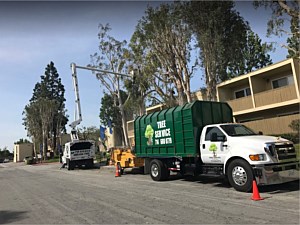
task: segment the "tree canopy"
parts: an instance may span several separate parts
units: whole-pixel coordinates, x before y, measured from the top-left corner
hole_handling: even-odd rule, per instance
[[[271,17],[269,19],[268,23],[267,32],[268,36],[274,35],[279,36],[285,34],[288,36],[287,43],[281,43],[281,46],[288,49],[288,53],[287,58],[300,58],[300,31],[299,27],[300,13],[300,5],[299,0],[292,0],[288,1],[282,0],[271,1],[265,0],[260,0],[258,1],[254,1],[253,3],[256,8],[260,7],[264,7],[268,9],[271,9],[272,13]],[[290,26],[290,30],[288,30],[284,27],[285,23],[289,23]]]
[[[109,24],[104,25],[99,23],[99,30],[98,34],[99,44],[99,51],[92,55],[91,56],[92,66],[100,69],[113,72],[114,73],[97,72],[97,77],[101,82],[110,94],[114,99],[113,104],[119,108],[121,115],[122,126],[123,132],[123,137],[124,143],[127,147],[129,142],[128,140],[127,129],[126,130],[127,122],[125,112],[125,108],[126,102],[129,98],[129,95],[125,102],[122,98],[121,89],[122,91],[124,76],[119,74],[129,74],[128,68],[126,65],[128,57],[127,40],[119,41],[109,34],[111,29]]]
[[[177,99],[174,103],[183,104],[191,101],[190,84],[190,80],[193,74],[196,62],[191,62],[191,43],[192,33],[187,23],[185,23],[182,17],[182,9],[183,5],[180,3],[175,3],[173,4],[162,4],[157,8],[148,7],[145,13],[145,15],[139,22],[131,40],[131,46],[136,45],[140,47],[140,55],[145,58],[145,64],[144,69],[149,69],[149,67],[152,74],[151,84],[164,102],[172,104],[174,94],[176,89]]]
[[[56,68],[55,67],[53,62],[50,62],[45,69],[45,73],[41,77],[41,81],[36,84],[33,91],[33,95],[29,102],[25,107],[23,113],[24,117],[23,120],[23,124],[28,133],[28,136],[32,138],[35,143],[43,143],[43,152],[45,158],[48,147],[48,139],[51,138],[52,140],[52,148],[57,150],[56,141],[57,135],[64,130],[65,130],[65,126],[68,120],[65,111],[64,85],[62,83]]]

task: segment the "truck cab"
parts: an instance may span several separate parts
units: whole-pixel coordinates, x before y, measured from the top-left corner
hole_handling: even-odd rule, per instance
[[[222,172],[227,175],[229,183],[236,189],[243,191],[247,191],[251,186],[253,178],[256,177],[257,183],[262,185],[267,184],[276,184],[295,180],[299,175],[299,161],[297,161],[296,151],[292,142],[279,137],[260,135],[243,125],[239,124],[227,123],[229,124],[219,124],[209,125],[204,128],[201,135],[200,144],[200,154],[203,165],[222,165]]]

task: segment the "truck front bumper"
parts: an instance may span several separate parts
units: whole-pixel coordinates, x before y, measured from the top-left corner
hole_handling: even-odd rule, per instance
[[[270,165],[258,166],[253,167],[256,179],[257,184],[262,185],[280,184],[292,181],[299,180],[300,176],[300,174],[299,170],[300,166],[299,161],[285,164]]]

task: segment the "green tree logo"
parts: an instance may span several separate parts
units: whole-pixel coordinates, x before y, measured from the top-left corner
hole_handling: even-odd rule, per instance
[[[147,125],[145,132],[145,136],[148,140],[147,143],[147,145],[152,145],[153,143],[152,139],[154,132],[154,131],[151,125]]]
[[[209,148],[209,150],[213,152],[213,156],[216,157],[216,152],[218,148],[217,147],[215,143],[212,143]]]

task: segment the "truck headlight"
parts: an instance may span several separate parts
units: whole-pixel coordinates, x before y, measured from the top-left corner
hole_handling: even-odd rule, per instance
[[[264,161],[266,158],[265,154],[256,154],[254,155],[249,155],[250,160],[255,161]]]

